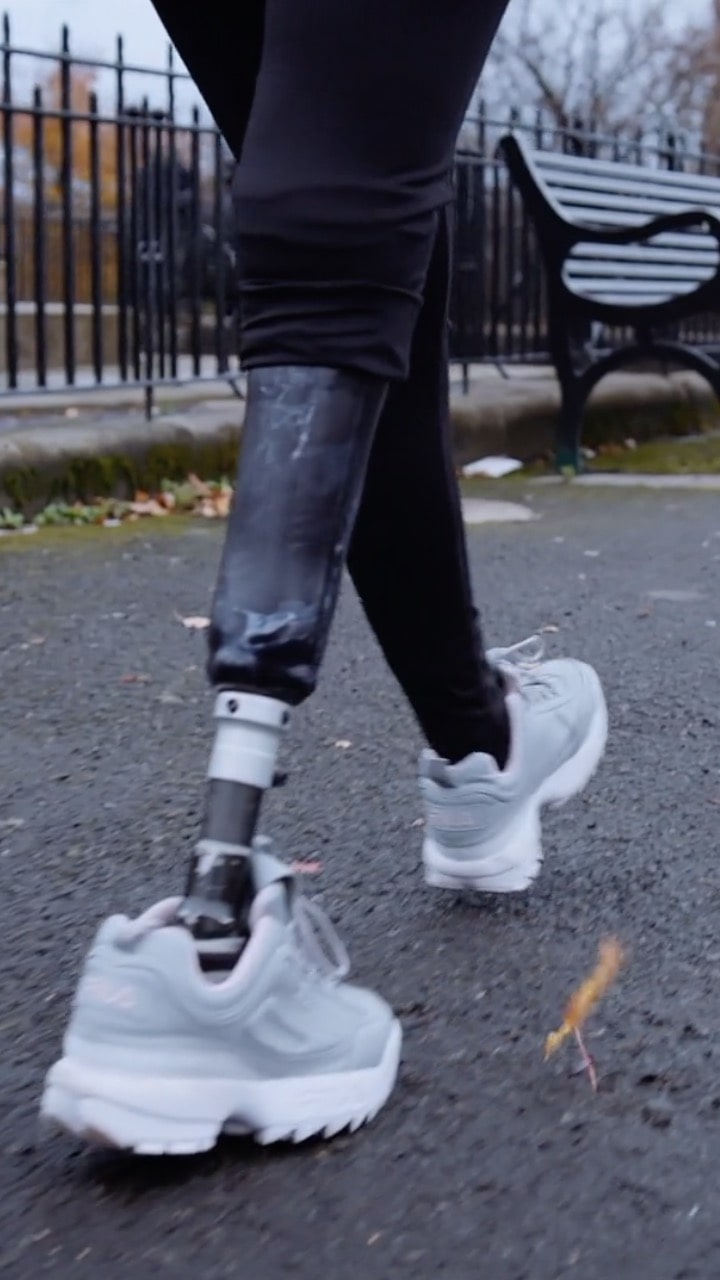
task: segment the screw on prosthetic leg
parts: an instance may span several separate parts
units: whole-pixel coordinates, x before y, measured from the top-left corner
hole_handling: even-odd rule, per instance
[[[263,793],[276,783],[275,764],[280,738],[289,718],[286,705],[276,699],[226,690],[218,695],[215,707],[217,730],[208,770],[209,780],[203,834],[194,852],[184,900],[177,914],[196,939],[203,968],[226,968],[233,963],[249,933],[249,913],[255,893],[251,856]]]

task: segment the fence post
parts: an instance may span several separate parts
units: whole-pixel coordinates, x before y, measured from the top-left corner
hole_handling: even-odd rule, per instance
[[[47,358],[45,312],[46,290],[46,217],[44,171],[45,167],[45,141],[43,96],[40,87],[36,86],[33,92],[33,138],[32,142],[33,164],[33,244],[34,272],[33,289],[35,309],[35,339],[36,369],[39,385],[44,388],[47,378]]]
[[[124,382],[128,379],[128,358],[127,307],[129,284],[127,257],[126,180],[126,140],[124,74],[124,50],[122,37],[118,35],[116,51],[115,86],[116,116],[115,145],[116,165],[117,269],[118,313],[118,327],[117,336],[120,379]]]
[[[75,332],[75,253],[73,219],[73,183],[74,177],[72,123],[72,68],[69,43],[69,27],[63,24],[61,38],[60,75],[61,136],[61,183],[63,262],[64,324],[65,372],[68,385],[74,385],[76,376]]]
[[[12,92],[10,31],[9,18],[5,13],[3,20],[2,62],[3,172],[4,194],[4,233],[5,301],[6,305],[5,324],[5,337],[8,383],[11,388],[17,387],[18,373],[18,344],[16,322],[17,292],[13,145],[14,131]]]

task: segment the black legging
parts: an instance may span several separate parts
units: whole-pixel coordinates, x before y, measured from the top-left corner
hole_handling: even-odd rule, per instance
[[[247,369],[319,366],[368,379],[379,387],[377,430],[355,457],[355,493],[350,492],[347,475],[339,475],[336,489],[348,506],[347,528],[319,526],[328,547],[311,546],[312,561],[344,550],[357,509],[348,566],[376,635],[433,748],[450,758],[489,749],[506,733],[501,691],[485,660],[469,582],[463,526],[449,439],[447,392],[447,302],[450,255],[450,179],[456,135],[507,0],[305,0],[253,0],[232,10],[217,0],[154,0],[161,16],[239,162],[234,186],[240,271],[242,358]],[[250,445],[243,449],[238,482],[242,508],[230,523],[214,615],[210,672],[215,682],[249,684],[239,658],[248,615],[257,622],[257,581],[252,582],[253,538],[258,538],[257,563],[262,559],[262,522],[257,518],[263,493],[277,492],[288,469],[269,464],[260,429],[252,431],[253,392],[248,403]],[[314,658],[302,690],[307,694],[314,684],[337,587],[328,608],[316,609]],[[261,595],[267,596],[268,562],[265,555]],[[263,629],[253,637],[255,661]],[[278,561],[270,577],[288,572]],[[221,664],[218,653],[237,655]]]

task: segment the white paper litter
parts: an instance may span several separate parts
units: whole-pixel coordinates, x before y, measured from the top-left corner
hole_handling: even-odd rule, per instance
[[[465,465],[462,469],[463,475],[467,477],[481,475],[493,478],[500,478],[522,468],[523,464],[519,460],[503,456],[487,456]]]

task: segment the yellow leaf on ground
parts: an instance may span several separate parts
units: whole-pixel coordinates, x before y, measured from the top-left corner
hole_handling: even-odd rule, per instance
[[[570,1035],[580,1032],[589,1015],[615,980],[625,959],[625,952],[619,941],[613,937],[601,941],[597,963],[591,974],[585,979],[571,996],[566,1007],[563,1021],[559,1029],[549,1034],[545,1044],[545,1055],[547,1059]]]

